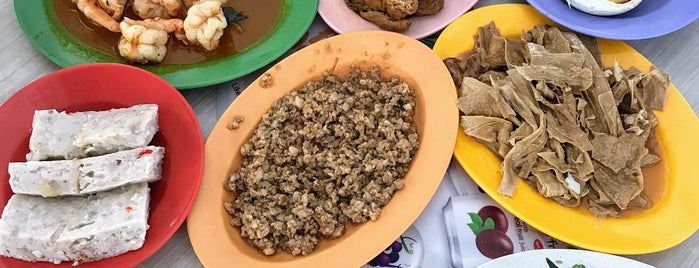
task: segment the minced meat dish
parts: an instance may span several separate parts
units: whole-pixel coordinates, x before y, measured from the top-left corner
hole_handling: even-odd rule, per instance
[[[238,196],[224,207],[232,216],[231,225],[240,228],[241,236],[268,256],[275,254],[278,248],[295,255],[309,255],[323,237],[338,238],[350,224],[358,224],[378,218],[382,207],[390,201],[394,193],[404,187],[404,177],[419,144],[416,125],[413,119],[415,104],[415,93],[409,85],[396,78],[382,80],[379,75],[379,69],[375,67],[366,73],[353,67],[345,80],[333,75],[324,76],[321,81],[312,81],[275,102],[257,127],[251,139],[241,147],[242,158],[241,168],[233,172],[226,186],[228,190],[237,192]]]

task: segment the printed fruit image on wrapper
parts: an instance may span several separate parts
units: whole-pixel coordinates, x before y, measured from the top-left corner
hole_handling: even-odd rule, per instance
[[[493,206],[485,206],[479,210],[477,214],[480,218],[486,222],[490,220],[493,222],[493,228],[489,229],[494,229],[501,232],[506,232],[508,228],[508,221],[504,213],[500,208]],[[470,213],[471,217],[477,216]]]
[[[533,229],[519,219],[504,210],[485,194],[476,193],[462,196],[452,196],[443,209],[453,267],[472,267],[480,265],[494,259],[519,252],[538,249],[569,248],[569,246]]]
[[[422,267],[422,258],[424,253],[423,240],[418,230],[414,226],[410,226],[410,228],[402,235],[398,238],[382,252],[361,268],[369,268],[386,267],[397,268]]]
[[[493,206],[485,206],[476,213],[469,212],[472,222],[468,224],[468,225],[476,237],[475,241],[478,249],[484,256],[494,259],[505,255],[512,254],[514,249],[512,241],[506,234],[508,223],[507,219],[504,213],[500,208]]]

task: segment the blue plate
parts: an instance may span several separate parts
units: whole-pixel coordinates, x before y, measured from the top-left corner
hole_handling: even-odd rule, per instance
[[[601,38],[620,40],[634,40],[651,38],[667,34],[684,27],[699,18],[699,0],[643,0],[635,9],[619,15],[606,17],[588,14],[568,6],[565,0],[527,0],[531,5],[543,14],[559,24],[577,32]]]

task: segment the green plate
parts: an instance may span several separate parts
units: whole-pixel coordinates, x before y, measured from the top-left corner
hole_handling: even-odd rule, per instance
[[[194,64],[138,66],[158,75],[179,89],[186,89],[202,87],[221,83],[235,79],[250,73],[262,67],[276,59],[292,47],[304,34],[310,26],[317,12],[318,0],[284,0],[280,18],[275,26],[269,34],[256,44],[239,54]],[[14,0],[14,7],[16,16],[22,29],[32,44],[43,54],[59,66],[64,67],[93,62],[108,62],[125,63],[121,59],[107,55],[85,44],[69,33],[57,19],[53,7],[53,0]]]

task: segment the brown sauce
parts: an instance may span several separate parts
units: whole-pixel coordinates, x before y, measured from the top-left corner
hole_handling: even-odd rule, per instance
[[[642,168],[642,171],[644,179],[644,192],[655,205],[657,203],[662,199],[666,192],[667,165],[666,158],[661,144],[657,136],[659,131],[656,128],[655,135],[651,135],[646,144],[646,148],[648,148],[649,152],[658,156],[661,160],[653,166]]]
[[[650,153],[654,154],[662,159],[654,165],[641,169],[644,179],[643,181],[644,187],[643,191],[648,197],[652,203],[651,208],[663,198],[666,192],[667,164],[663,150],[663,149],[657,136],[651,136],[646,143],[646,147]],[[620,217],[626,217],[640,214],[646,211],[648,209],[634,208],[629,208],[625,210],[621,210]],[[589,204],[585,198],[585,202],[581,203],[580,209],[582,209],[588,214]],[[656,130],[656,135],[658,134],[657,129]]]
[[[172,37],[168,43],[168,52],[161,64],[191,64],[224,57],[234,55],[251,47],[270,33],[279,19],[284,0],[228,0],[225,6],[230,6],[245,14],[248,18],[238,24],[242,27],[242,32],[235,31],[234,26],[227,27],[221,39],[219,48],[214,51],[209,52],[198,46],[187,46],[182,42]],[[54,9],[58,19],[68,32],[89,46],[108,55],[120,58],[117,47],[121,34],[112,32],[93,23],[82,14],[71,0],[54,0]],[[125,16],[137,20],[141,19],[135,15],[130,3],[125,8]],[[182,20],[186,12],[180,12]]]

